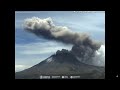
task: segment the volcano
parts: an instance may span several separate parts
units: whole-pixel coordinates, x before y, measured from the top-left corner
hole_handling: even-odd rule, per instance
[[[54,54],[49,57],[36,65],[35,65],[32,67],[19,72],[16,72],[15,75],[15,79],[40,79],[41,74],[43,76],[64,76],[62,75],[67,76],[80,76],[79,80],[80,79],[104,79],[105,77],[105,67],[95,66],[87,64],[84,63],[77,59],[75,55],[71,52],[65,49],[60,50],[62,51],[59,50]]]

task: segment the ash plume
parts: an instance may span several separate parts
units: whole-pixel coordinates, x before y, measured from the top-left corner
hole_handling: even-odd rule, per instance
[[[91,47],[93,49],[98,50],[96,49],[100,48],[100,43],[94,41],[90,39],[89,35],[85,33],[80,33],[72,32],[71,30],[64,26],[65,27],[61,26],[58,26],[54,25],[52,20],[51,18],[41,19],[37,17],[33,17],[31,18],[25,19],[24,24],[24,29],[33,33],[37,35],[38,36],[42,36],[47,39],[51,39],[63,42],[63,43],[77,45],[83,45]]]
[[[54,25],[54,24],[51,18],[50,17],[45,19],[41,19],[37,17],[31,17],[33,18],[29,18],[25,19],[24,24],[24,29],[29,32],[33,33],[39,37],[39,36],[47,39],[54,40],[62,42],[66,44],[72,44],[73,46],[70,52],[74,54],[76,57],[77,58],[81,61],[82,61],[86,62],[86,60],[90,60],[93,59],[94,56],[95,58],[96,52],[101,46],[101,43],[99,42],[97,42],[91,39],[89,35],[85,33],[77,33],[72,31],[68,28],[64,26],[58,26]]]

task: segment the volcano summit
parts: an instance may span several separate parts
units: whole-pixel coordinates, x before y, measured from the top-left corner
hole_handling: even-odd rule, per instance
[[[75,55],[71,52],[65,49],[60,50],[62,51],[59,50],[55,53],[57,54],[52,55],[48,58],[36,65],[35,65],[32,67],[22,71],[18,72],[15,73],[15,79],[39,79],[41,75],[46,76],[60,76],[64,75],[69,76],[80,76],[80,79],[104,79],[105,77],[105,69],[104,67],[89,65],[82,62],[77,59]]]

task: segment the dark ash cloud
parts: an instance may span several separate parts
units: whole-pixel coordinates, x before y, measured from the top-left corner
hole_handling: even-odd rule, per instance
[[[72,32],[71,30],[64,26],[58,26],[54,25],[52,20],[51,18],[41,19],[36,17],[32,17],[32,18],[25,19],[24,24],[24,29],[33,33],[37,35],[38,36],[42,36],[47,39],[51,39],[65,43],[69,44],[78,45],[83,45],[91,47],[92,49],[96,49],[100,48],[100,43],[94,41],[90,39],[89,35],[85,33],[80,33]]]
[[[72,44],[73,46],[70,52],[74,54],[78,60],[86,62],[86,60],[91,60],[94,56],[95,58],[96,52],[101,46],[101,43],[99,42],[97,42],[91,39],[89,35],[85,33],[79,33],[73,32],[68,28],[64,26],[58,26],[54,25],[54,24],[51,18],[41,19],[37,17],[33,17],[31,18],[25,19],[24,24],[24,29],[29,32],[33,33],[39,37],[40,36],[41,38],[41,36],[47,39],[59,41],[67,44]]]

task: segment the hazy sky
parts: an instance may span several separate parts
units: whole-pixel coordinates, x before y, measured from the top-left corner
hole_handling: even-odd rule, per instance
[[[47,58],[51,55],[55,53],[57,50],[61,50],[62,48],[71,50],[72,45],[66,45],[62,43],[54,41],[47,40],[42,38],[39,38],[33,34],[24,31],[22,26],[24,21],[24,19],[33,17],[33,16],[41,18],[46,18],[51,17],[53,21],[54,24],[60,26],[65,26],[75,32],[85,32],[90,34],[91,38],[95,39],[96,40],[105,41],[105,12],[103,11],[83,12],[71,11],[16,11],[15,14],[15,71],[19,71],[32,66]]]

